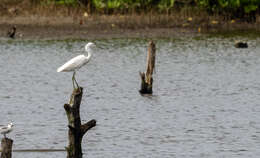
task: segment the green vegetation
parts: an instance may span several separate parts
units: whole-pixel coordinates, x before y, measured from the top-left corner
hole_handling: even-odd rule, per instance
[[[196,0],[197,4],[202,8],[206,9],[208,13],[212,14],[214,13],[227,15],[231,17],[232,18],[246,18],[247,20],[254,21],[256,20],[255,17],[258,12],[259,15],[259,12],[260,0]]]
[[[256,15],[259,15],[260,11],[260,0],[11,0],[2,0],[2,5],[9,3],[28,2],[33,5],[50,5],[72,7],[82,7],[86,9],[88,13],[109,14],[115,14],[148,13],[153,12],[161,14],[162,13],[171,14],[178,11],[184,10],[188,8],[201,12],[205,12],[211,15],[220,15],[225,17],[229,20],[230,19],[244,19],[248,21],[256,21]]]
[[[249,13],[257,10],[260,4],[260,0],[197,0],[198,5],[202,6],[202,7],[206,8],[210,11],[212,12],[221,11],[229,11],[231,12],[242,11],[245,13]]]
[[[133,11],[141,12],[139,11],[148,12],[154,10],[161,12],[163,11],[168,13],[170,10],[174,10],[174,8],[179,8],[184,6],[197,7],[201,9],[205,9],[208,13],[213,14],[228,14],[231,16],[235,16],[240,18],[245,16],[248,14],[252,15],[259,12],[260,0],[48,0],[49,2],[51,1],[57,4],[70,4],[72,5],[80,2],[80,3],[85,5],[91,7],[92,10],[104,13],[112,13],[117,12],[123,13]],[[36,0],[30,0],[33,1],[38,1]]]

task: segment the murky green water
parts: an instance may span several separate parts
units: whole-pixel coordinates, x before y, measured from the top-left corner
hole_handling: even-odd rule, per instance
[[[259,38],[250,39],[244,37],[212,38],[199,38],[161,39],[155,40],[157,47],[156,72],[154,76],[154,96],[142,97],[138,92],[140,85],[139,71],[145,69],[147,41],[134,39],[120,39],[93,41],[100,47],[86,66],[81,69],[77,75],[78,82],[84,87],[84,94],[81,107],[81,116],[84,122],[93,119],[97,119],[97,126],[88,132],[83,141],[83,150],[85,157],[94,158],[106,157],[121,158],[126,157],[151,158],[165,157],[198,158],[239,158],[252,157],[257,158],[260,153],[260,53]],[[56,69],[69,59],[81,53],[82,47],[89,41],[11,41],[0,39],[0,67],[1,71],[0,90],[0,125],[13,120],[16,129],[9,135],[14,141],[14,149],[63,149],[67,144],[67,120],[63,105],[68,101],[72,88],[71,73],[57,73]],[[35,152],[14,152],[12,157],[19,158],[29,157],[36,158],[65,158],[66,152],[39,153]],[[248,40],[249,49],[237,49],[232,46],[236,39]]]

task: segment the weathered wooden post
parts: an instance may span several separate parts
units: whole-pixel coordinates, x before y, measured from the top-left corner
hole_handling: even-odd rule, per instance
[[[141,89],[138,91],[142,94],[152,94],[152,86],[153,80],[152,75],[155,67],[155,63],[156,49],[155,45],[152,40],[149,43],[147,59],[147,66],[146,73],[142,72],[140,72],[141,82]]]
[[[69,139],[69,144],[67,148],[66,146],[67,154],[67,158],[82,158],[82,150],[81,145],[82,139],[85,133],[90,129],[96,125],[96,121],[94,120],[92,120],[82,125],[81,123],[80,114],[80,106],[83,92],[83,88],[81,87],[78,89],[74,89],[71,95],[71,97],[69,103],[64,105],[64,108],[66,112],[68,120],[68,124],[69,129],[68,133]]]
[[[3,138],[1,141],[1,150],[2,148],[1,154],[1,158],[11,158],[12,156],[12,148],[13,140],[8,138]]]

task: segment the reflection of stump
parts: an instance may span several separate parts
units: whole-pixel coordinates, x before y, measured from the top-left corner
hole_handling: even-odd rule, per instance
[[[152,76],[155,66],[155,57],[156,49],[155,45],[152,41],[148,43],[150,44],[149,45],[147,59],[147,66],[146,73],[143,72],[142,74],[140,71],[140,76],[142,81],[141,82],[141,89],[138,91],[142,94],[152,94],[152,86],[153,80]]]
[[[80,105],[82,97],[83,89],[84,88],[80,87],[80,92],[78,89],[74,89],[73,94],[72,92],[69,104],[65,104],[64,107],[64,108],[66,112],[69,124],[68,126],[69,128],[68,137],[69,135],[69,144],[67,148],[66,147],[67,153],[67,158],[82,158],[82,150],[81,145],[82,139],[85,133],[90,129],[96,125],[96,121],[94,120],[92,120],[82,125],[81,126],[80,111]]]
[[[12,156],[12,148],[13,140],[8,138],[3,138],[1,141],[1,146],[2,150],[1,154],[1,158],[11,158]]]

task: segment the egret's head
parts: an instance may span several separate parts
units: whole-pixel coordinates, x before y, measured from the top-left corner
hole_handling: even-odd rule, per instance
[[[94,43],[90,42],[85,45],[85,50],[88,52],[92,51],[96,46]]]
[[[13,127],[13,123],[9,123],[8,125],[9,127]]]

